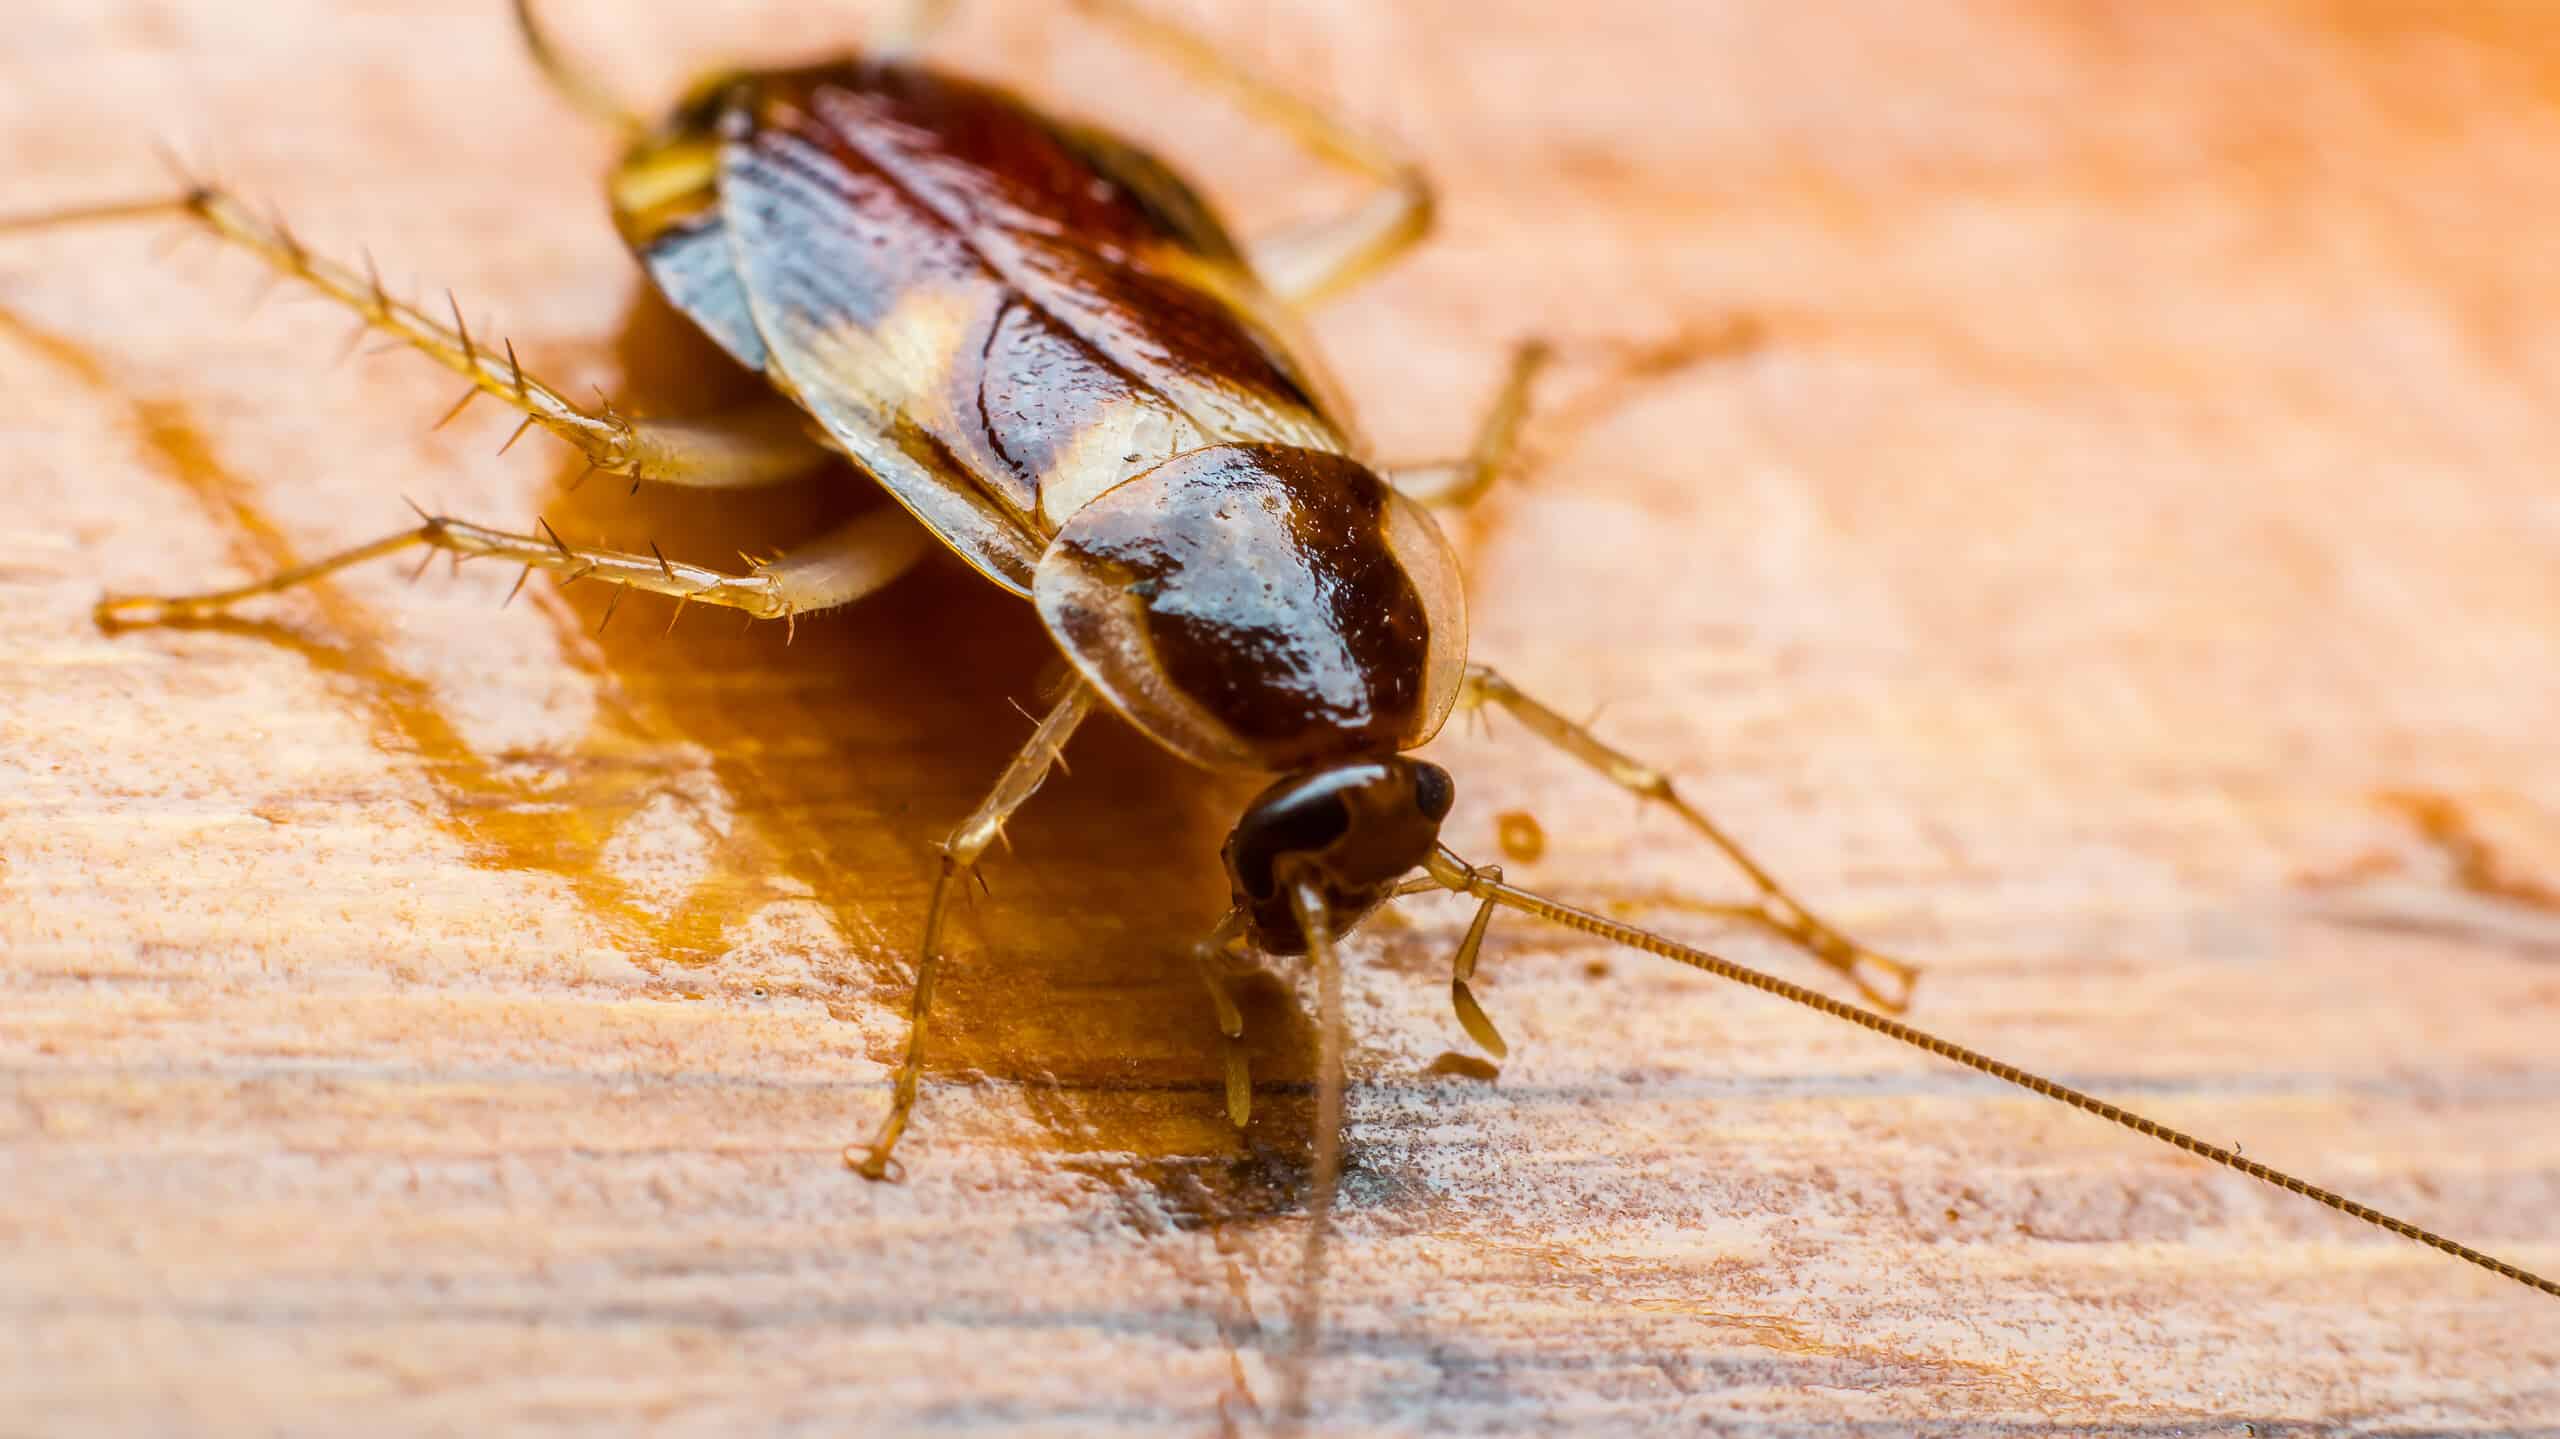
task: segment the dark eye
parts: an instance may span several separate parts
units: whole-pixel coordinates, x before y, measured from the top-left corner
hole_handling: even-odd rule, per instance
[[[1414,765],[1414,793],[1417,806],[1424,816],[1436,824],[1445,819],[1454,803],[1454,782],[1445,770],[1434,764],[1416,761]]]

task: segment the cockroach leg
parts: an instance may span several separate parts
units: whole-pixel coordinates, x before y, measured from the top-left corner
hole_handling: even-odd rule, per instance
[[[1078,9],[1168,58],[1204,85],[1224,92],[1245,108],[1282,129],[1318,158],[1377,182],[1378,191],[1345,213],[1286,229],[1251,246],[1252,267],[1274,294],[1295,305],[1314,306],[1385,270],[1426,236],[1434,221],[1435,197],[1428,177],[1416,164],[1348,125],[1328,111],[1265,81],[1248,65],[1199,34],[1121,0],[1073,0]]]
[[[449,552],[458,560],[485,556],[561,575],[568,581],[591,579],[697,603],[740,609],[755,618],[783,619],[844,604],[897,577],[923,553],[929,540],[902,511],[887,506],[867,513],[768,565],[743,576],[667,560],[664,556],[568,546],[544,525],[542,536],[511,534],[447,517],[423,516],[421,525],[233,588],[176,596],[107,596],[94,611],[102,627],[121,628],[214,618],[247,601],[289,590],[359,563],[418,547]]]
[[[1426,504],[1460,509],[1477,501],[1504,472],[1517,451],[1520,432],[1538,379],[1553,353],[1544,341],[1533,339],[1519,343],[1512,352],[1503,383],[1481,421],[1466,458],[1434,464],[1393,467],[1385,476],[1407,497]]]
[[[942,934],[954,881],[968,874],[1014,813],[1037,792],[1070,736],[1091,711],[1096,696],[1089,686],[1078,680],[1046,715],[978,808],[945,840],[938,872],[930,893],[909,1012],[909,1031],[903,1058],[893,1080],[891,1106],[870,1143],[846,1148],[845,1162],[869,1180],[890,1178],[892,1150],[907,1128],[916,1099],[932,996],[940,966]]]
[[[622,415],[607,405],[581,406],[526,370],[508,341],[493,345],[474,335],[449,295],[445,319],[390,295],[369,257],[362,272],[314,253],[283,222],[262,217],[223,188],[184,178],[182,193],[164,201],[117,204],[0,220],[0,233],[165,215],[184,218],[265,261],[277,276],[298,279],[355,313],[366,327],[386,332],[464,378],[473,388],[465,394],[493,397],[581,451],[594,469],[630,478],[674,485],[731,488],[777,483],[808,472],[829,456],[795,406],[772,394],[725,414],[690,420],[642,420]]]
[[[780,484],[802,477],[830,458],[829,449],[813,437],[805,413],[778,395],[762,395],[713,414],[698,417],[633,419],[603,408],[605,419],[623,426],[631,437],[621,466],[598,464],[596,468],[628,478],[635,485],[649,483],[692,489],[752,489]],[[542,418],[527,412],[527,422],[543,426]]]
[[[1495,906],[1490,899],[1481,903],[1453,959],[1452,1002],[1462,1028],[1484,1050],[1498,1060],[1507,1058],[1507,1044],[1474,996],[1471,983]],[[1495,883],[1502,881],[1500,866],[1482,866],[1479,872]]]
[[[1717,824],[1680,794],[1666,775],[1603,743],[1590,730],[1526,695],[1489,667],[1470,665],[1459,703],[1463,706],[1498,705],[1540,737],[1639,798],[1665,805],[1713,844],[1748,877],[1761,896],[1757,904],[1732,907],[1731,915],[1767,928],[1848,979],[1870,1003],[1890,1013],[1903,1012],[1920,972],[1915,967],[1879,954],[1851,940],[1807,909]]]
[[[1232,910],[1194,950],[1203,983],[1210,996],[1220,1032],[1227,1110],[1234,1127],[1244,1129],[1250,1121],[1252,1095],[1249,1062],[1242,1040],[1243,1019],[1228,982],[1225,964],[1228,952],[1243,930],[1242,914]]]
[[[755,567],[754,576],[769,580],[784,602],[786,615],[806,615],[848,604],[875,592],[906,573],[937,546],[928,531],[896,505],[879,505],[828,531],[799,544]]]

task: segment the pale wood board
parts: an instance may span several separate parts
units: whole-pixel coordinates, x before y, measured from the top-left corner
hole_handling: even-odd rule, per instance
[[[906,1183],[866,1186],[835,1160],[880,1109],[931,844],[1024,734],[1044,650],[1027,614],[951,569],[784,637],[634,600],[599,641],[603,596],[385,568],[264,609],[260,624],[106,637],[87,618],[99,591],[213,583],[405,524],[400,498],[713,560],[787,539],[829,502],[562,496],[563,457],[484,412],[423,438],[449,387],[410,356],[330,366],[342,318],[281,298],[252,313],[253,266],[145,228],[9,240],[0,286],[0,1432],[262,1433],[521,1431],[1203,1433],[1254,1428],[1300,1237],[1308,1025],[1294,986],[1255,997],[1263,1114],[1241,1143],[1220,1118],[1209,1015],[1181,950],[1221,903],[1214,853],[1240,798],[1105,725],[1020,825],[962,942]],[[1385,452],[1450,447],[1519,334],[1567,347],[1536,470],[1465,522],[1479,653],[1669,768],[1845,924],[1930,968],[1915,1018],[2550,1273],[2560,1267],[2560,950],[2549,915],[2457,887],[2376,791],[2454,795],[2521,877],[2560,875],[2560,109],[2560,34],[2539,6],[2392,1],[1336,3],[1191,12],[1427,157],[1446,187],[1445,235],[1318,326]],[[1510,923],[1496,932],[1484,993],[1517,1050],[1493,1083],[1458,1072],[1443,966],[1465,915],[1436,902],[1355,945],[1353,1159],[1318,1398],[1328,1432],[2560,1432],[2560,1307],[2521,1288],[1764,998]],[[638,294],[596,190],[613,145],[540,88],[494,0],[32,0],[0,53],[0,212],[147,192],[162,134],[283,205],[309,240],[455,290],[561,381],[672,406],[698,361]],[[981,4],[938,53],[1160,140],[1255,224],[1307,215],[1344,189],[1186,84],[1045,6]],[[1462,783],[1452,842],[1488,858],[1498,811],[1539,814],[1551,852],[1514,875],[1592,902],[1716,893],[1731,880],[1695,842],[1504,728],[1438,746]],[[807,0],[554,4],[564,37],[648,97],[713,64],[851,45],[860,7]],[[1743,322],[1757,344],[1597,402],[1611,347]],[[2381,850],[2400,867],[2377,884],[2307,882]],[[1628,911],[1700,939],[1704,922],[1651,904]]]

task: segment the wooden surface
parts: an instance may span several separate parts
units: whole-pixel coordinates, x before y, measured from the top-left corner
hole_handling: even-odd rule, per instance
[[[1227,8],[1215,27],[1414,146],[1446,183],[1444,239],[1320,326],[1384,450],[1445,450],[1522,332],[1566,347],[1538,470],[1466,524],[1480,653],[1670,768],[1844,924],[1930,967],[1916,1019],[2551,1273],[2560,1266],[2560,490],[2559,35],[2539,6],[2378,0],[1334,4]],[[251,314],[248,263],[141,231],[13,239],[0,274],[0,1432],[527,1431],[1205,1433],[1253,1427],[1299,1241],[1308,1028],[1294,977],[1253,996],[1262,1116],[1241,1144],[1220,1119],[1209,1016],[1180,948],[1217,910],[1216,847],[1238,799],[1104,725],[1020,826],[961,945],[906,1184],[864,1185],[835,1158],[879,1113],[931,842],[1023,734],[1044,650],[1027,616],[949,567],[784,639],[634,600],[598,640],[602,595],[369,571],[227,627],[102,637],[86,614],[97,592],[224,580],[405,524],[400,499],[712,559],[787,539],[840,500],[561,496],[569,466],[486,411],[424,438],[449,386],[410,356],[331,366],[340,317],[281,297]],[[2521,1289],[1812,1016],[1516,923],[1497,929],[1482,992],[1517,1050],[1497,1077],[1461,1058],[1442,968],[1465,916],[1435,901],[1356,945],[1353,1158],[1318,1401],[1334,1432],[2560,1433],[2560,1308]],[[595,189],[611,146],[539,89],[492,1],[34,0],[0,55],[0,210],[118,197],[158,185],[147,141],[167,134],[283,204],[309,239],[457,291],[559,380],[670,408],[701,397],[700,354],[638,298]],[[975,4],[942,53],[1166,140],[1251,222],[1303,216],[1339,190],[1223,109],[1038,4]],[[1452,842],[1490,858],[1498,812],[1537,813],[1549,852],[1514,875],[1703,938],[1673,902],[1729,883],[1702,848],[1504,728],[1437,747],[1462,783]],[[650,96],[709,63],[850,43],[859,7],[819,0],[556,4],[562,34]],[[1623,347],[1738,326],[1756,342],[1631,390],[1604,384]]]

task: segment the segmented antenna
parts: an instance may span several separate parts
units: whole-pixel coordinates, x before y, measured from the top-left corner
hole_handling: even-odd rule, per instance
[[[514,0],[513,8],[518,29],[532,61],[559,95],[576,109],[635,138],[646,130],[646,122],[602,83],[570,61],[555,44],[535,13],[533,0]]]
[[[1439,886],[1511,908],[1783,998],[2070,1106],[2555,1297],[2560,1297],[2559,1283],[2338,1194],[2069,1087],[1913,1027],[1662,936],[1521,890],[1467,863],[1443,846],[1425,864]]]
[[[1332,1210],[1339,1185],[1342,1131],[1345,1120],[1345,1058],[1347,1025],[1341,975],[1328,908],[1322,893],[1310,884],[1293,882],[1290,895],[1317,979],[1319,999],[1318,1051],[1313,1128],[1314,1167],[1299,1281],[1292,1303],[1291,1346],[1280,1375],[1275,1433],[1294,1436],[1305,1419],[1308,1382],[1316,1355],[1321,1289]]]

